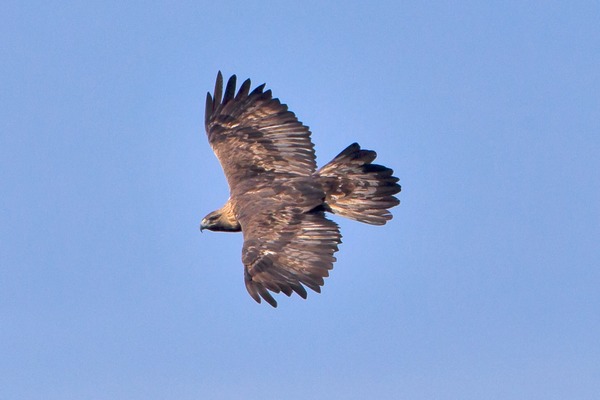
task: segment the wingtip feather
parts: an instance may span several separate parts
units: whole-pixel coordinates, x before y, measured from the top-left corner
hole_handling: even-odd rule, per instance
[[[251,87],[251,81],[250,79],[246,79],[240,87],[238,91],[238,93],[234,99],[239,100],[243,98],[248,96],[250,87]]]
[[[254,95],[263,93],[263,91],[266,85],[264,82],[263,84],[262,84],[258,86],[252,91],[250,95]]]
[[[235,91],[237,79],[236,75],[234,73],[229,79],[226,86],[224,95],[223,100],[223,104],[225,104],[231,100],[235,98]]]
[[[208,125],[208,122],[212,114],[213,110],[213,99],[210,93],[211,92],[207,92],[205,107],[205,125]]]
[[[223,77],[221,71],[218,71],[218,72],[215,84],[214,95],[214,105],[218,106],[221,102],[222,98],[223,82]]]

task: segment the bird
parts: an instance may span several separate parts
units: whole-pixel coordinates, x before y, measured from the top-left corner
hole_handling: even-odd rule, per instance
[[[259,304],[262,299],[273,307],[278,307],[273,294],[283,293],[289,297],[294,293],[306,300],[308,288],[319,293],[336,260],[335,255],[342,238],[338,225],[327,217],[326,212],[373,225],[383,225],[393,217],[389,209],[401,203],[395,195],[402,190],[392,169],[373,163],[377,155],[375,151],[362,149],[358,143],[351,144],[318,170],[310,130],[263,84],[250,91],[251,79],[245,80],[236,92],[237,78],[232,74],[223,90],[223,76],[219,70],[213,94],[207,93],[205,107],[205,127],[209,143],[221,165],[230,188],[230,196],[221,208],[206,215],[201,221],[200,229],[218,232],[243,232],[242,258],[245,286],[251,297]]]

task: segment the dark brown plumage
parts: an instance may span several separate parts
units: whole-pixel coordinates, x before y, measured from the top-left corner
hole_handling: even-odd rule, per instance
[[[277,303],[270,292],[278,293],[282,292],[289,296],[294,292],[303,298],[307,296],[306,287],[318,292],[332,268],[341,238],[337,224],[325,217],[326,211],[371,224],[384,225],[392,216],[388,209],[400,203],[394,196],[401,190],[391,169],[371,163],[376,157],[375,151],[363,150],[355,143],[349,146],[317,172],[314,149],[308,128],[300,122],[292,112],[261,85],[250,92],[250,80],[246,80],[236,93],[236,75],[230,78],[223,93],[223,78],[219,71],[213,96],[207,93],[205,125],[210,145],[221,163],[230,187],[230,198],[222,208],[207,215],[201,223],[201,229],[231,232],[243,231],[244,241],[242,256],[246,289],[259,304],[262,298],[276,308]]]

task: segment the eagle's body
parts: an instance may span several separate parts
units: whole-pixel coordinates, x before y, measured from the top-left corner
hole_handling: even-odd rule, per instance
[[[223,96],[223,80],[219,72],[213,96],[207,94],[205,123],[209,141],[223,168],[230,187],[230,198],[222,208],[207,215],[202,221],[201,228],[216,231],[243,232],[244,240],[242,259],[245,269],[245,282],[249,293],[259,303],[263,299],[275,307],[277,303],[269,292],[282,292],[289,296],[294,292],[305,298],[307,294],[304,285],[318,292],[333,265],[341,238],[337,224],[324,217],[327,211],[371,224],[382,225],[392,217],[388,209],[400,203],[393,195],[401,190],[391,169],[371,163],[376,157],[375,151],[361,150],[356,142],[349,146],[330,162],[317,171],[314,151],[308,128],[300,123],[293,113],[260,86],[250,93],[250,81],[246,79],[236,95],[236,76],[231,76]]]

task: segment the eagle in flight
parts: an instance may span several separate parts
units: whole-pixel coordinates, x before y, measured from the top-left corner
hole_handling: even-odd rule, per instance
[[[332,268],[341,238],[337,224],[325,217],[328,212],[373,225],[382,225],[392,218],[389,209],[400,203],[394,195],[400,192],[401,188],[391,169],[372,163],[376,157],[375,151],[361,149],[357,143],[351,144],[331,161],[318,170],[309,128],[301,123],[290,110],[261,85],[250,92],[251,81],[247,79],[236,92],[236,75],[230,77],[223,93],[223,76],[218,72],[214,94],[206,93],[205,126],[209,142],[223,169],[230,188],[230,197],[222,208],[207,215],[201,222],[200,229],[227,232],[242,232],[244,241],[242,251],[245,285],[251,297],[258,303],[263,299],[275,308],[278,304],[270,292],[283,293],[289,296],[294,292],[303,298],[307,297],[306,287],[318,292]]]

